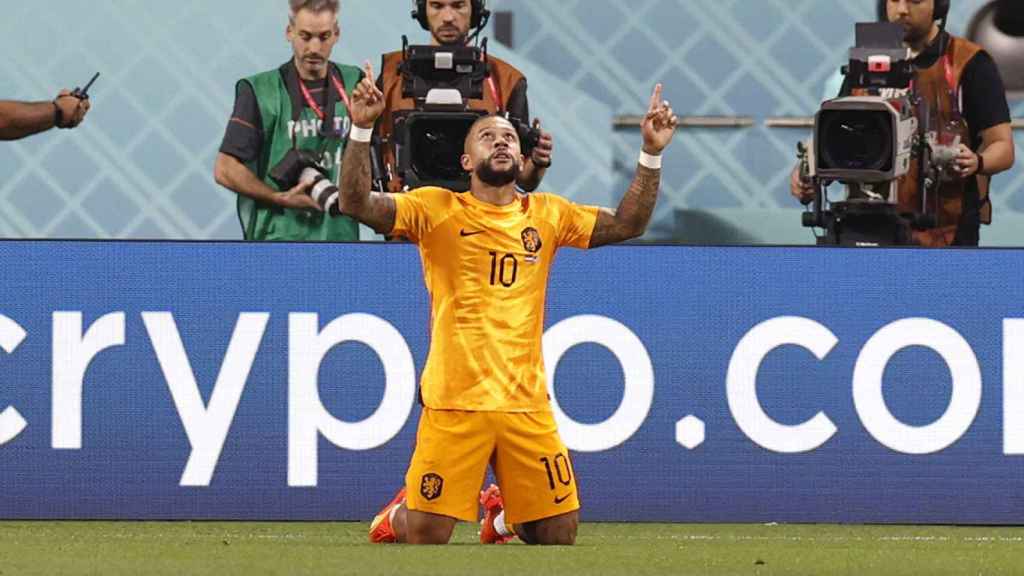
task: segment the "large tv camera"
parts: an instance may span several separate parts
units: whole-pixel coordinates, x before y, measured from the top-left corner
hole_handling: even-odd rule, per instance
[[[393,136],[397,175],[407,187],[440,186],[459,192],[469,190],[470,176],[461,166],[465,139],[473,123],[487,112],[470,108],[469,101],[484,99],[484,87],[490,73],[486,38],[479,47],[465,46],[409,46],[407,38],[403,37],[403,62],[400,69],[403,97],[415,101],[415,110],[395,111]],[[540,140],[540,131],[530,127],[528,120],[507,116],[519,133],[523,155],[528,156]]]
[[[928,105],[910,89],[915,71],[910,51],[903,43],[904,30],[899,24],[887,23],[857,24],[857,45],[851,49],[849,65],[842,67],[848,86],[861,95],[842,97],[824,102],[815,119],[813,141],[798,144],[802,179],[816,189],[811,211],[803,215],[803,226],[824,229],[826,233],[819,243],[850,246],[906,245],[913,243],[911,230],[935,228],[935,207],[940,183],[954,177],[952,168],[961,141],[955,130],[932,126]],[[899,198],[900,178],[908,178],[916,161],[920,203],[913,206],[900,205]],[[841,182],[846,188],[845,200],[831,203],[827,196],[828,184]]]

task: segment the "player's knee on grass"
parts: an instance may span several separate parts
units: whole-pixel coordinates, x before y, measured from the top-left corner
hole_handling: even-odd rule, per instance
[[[574,545],[578,527],[578,512],[572,512],[567,514],[518,525],[515,527],[517,534],[524,543],[534,545],[556,545],[569,546]]]
[[[453,518],[411,510],[407,510],[405,520],[406,527],[405,540],[407,544],[428,545],[440,545],[448,543],[452,535],[457,520]]]

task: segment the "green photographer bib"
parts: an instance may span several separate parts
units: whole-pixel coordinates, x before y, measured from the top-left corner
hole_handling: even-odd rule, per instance
[[[337,184],[344,146],[351,124],[346,105],[340,99],[335,106],[334,117],[335,130],[340,131],[340,136],[322,137],[320,129],[322,121],[312,109],[305,107],[297,85],[290,92],[288,84],[300,82],[292,64],[287,66],[244,79],[253,89],[261,113],[264,142],[260,156],[248,167],[272,189],[281,191],[279,186],[270,178],[269,173],[285,156],[294,144],[297,148],[317,152],[321,158],[320,164],[330,175],[331,180]],[[347,217],[332,217],[326,213],[287,209],[260,203],[239,194],[238,201],[238,215],[247,241],[357,241],[359,237],[358,223]],[[358,68],[331,63],[331,74],[340,79],[349,97],[360,79],[361,72]],[[329,90],[335,91],[333,83],[328,81]]]

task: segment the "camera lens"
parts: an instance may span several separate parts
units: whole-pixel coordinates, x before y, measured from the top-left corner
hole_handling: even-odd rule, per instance
[[[891,124],[891,115],[883,111],[867,110],[835,110],[822,113],[820,134],[821,142],[820,147],[821,167],[831,169],[877,171],[888,171],[892,169],[892,146],[894,137]]]
[[[299,181],[304,182],[315,182],[309,191],[310,195],[324,211],[329,213],[333,216],[339,215],[340,211],[338,205],[339,189],[330,180],[326,178],[318,171],[312,168],[304,168]]]
[[[421,181],[446,181],[464,179],[467,175],[461,165],[461,158],[463,153],[465,138],[475,118],[458,117],[454,118],[436,117],[422,117],[416,119],[410,128],[412,164]]]
[[[322,174],[316,169],[311,167],[306,167],[301,171],[299,179],[299,183],[314,182],[323,178]]]

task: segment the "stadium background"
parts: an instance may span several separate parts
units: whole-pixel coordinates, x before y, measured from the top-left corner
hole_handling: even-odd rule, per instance
[[[560,259],[551,292],[548,323],[596,313],[626,325],[648,347],[657,384],[651,410],[625,443],[577,456],[578,471],[587,482],[588,520],[1019,523],[1024,514],[1021,461],[1006,438],[1020,438],[1018,372],[998,371],[1015,353],[1005,320],[1019,317],[1021,253],[1009,250],[942,252],[660,247],[623,247]],[[0,469],[6,470],[3,518],[155,518],[366,519],[392,492],[407,461],[416,418],[391,413],[395,434],[384,446],[358,451],[313,438],[321,453],[318,488],[288,485],[290,313],[316,313],[322,324],[345,314],[375,314],[400,328],[420,369],[426,352],[426,299],[411,246],[345,246],[0,241],[0,314],[27,330],[16,347],[7,322],[0,380]],[[677,109],[684,114],[742,114],[756,117],[757,127],[741,130],[686,130],[674,150],[651,240],[678,238],[679,211],[705,211],[739,225],[748,242],[809,243],[784,184],[801,131],[763,128],[764,117],[810,114],[852,40],[850,21],[872,17],[872,2],[651,0],[632,3],[629,13],[613,2],[498,0],[492,8],[516,14],[515,52],[493,47],[530,76],[533,110],[558,137],[558,165],[545,186],[583,202],[612,204],[635,159],[638,134],[613,129],[613,118],[641,110],[652,83],[664,80]],[[232,194],[213,185],[211,171],[238,78],[286,60],[283,1],[65,2],[43,6],[16,4],[0,26],[0,43],[12,57],[0,62],[3,98],[38,99],[102,71],[89,124],[77,133],[56,132],[0,147],[0,236],[11,238],[238,239]],[[861,348],[882,328],[907,317],[929,318],[957,330],[976,356],[984,390],[968,426],[950,446],[926,456],[891,450],[851,401],[851,375]],[[241,313],[269,313],[271,323],[216,469],[205,485],[185,485],[183,469],[193,447],[141,316],[154,311],[174,314],[200,402],[209,402],[233,325]],[[782,454],[757,445],[741,430],[724,394],[730,355],[746,332],[767,319],[798,316],[832,329],[840,342],[831,357],[818,363],[804,350],[789,348],[765,361],[760,399],[769,413],[793,426],[824,410],[839,426],[835,438],[808,453]],[[74,426],[53,409],[57,313],[80,311],[84,328],[110,313],[125,313],[125,342],[90,363],[82,399],[82,447],[57,445],[55,426]],[[886,376],[885,400],[897,416],[919,428],[942,417],[957,389],[937,355],[919,348],[897,354]],[[567,411],[587,425],[607,422],[624,393],[614,355],[589,343],[567,353],[558,397]],[[380,360],[367,347],[344,346],[324,361],[319,388],[330,413],[350,423],[368,417],[385,394]],[[421,39],[404,0],[346,1],[337,59],[355,63],[395,47],[402,32]],[[997,227],[985,232],[987,244],[1016,244],[1014,219],[1024,217],[1024,182],[1021,168],[997,180]],[[953,31],[960,31],[979,1],[956,1]],[[704,419],[706,430],[683,423],[690,411]],[[25,418],[26,428],[17,429],[8,406]],[[622,496],[640,486],[644,501]]]
[[[624,4],[600,0],[493,0],[491,8],[515,14],[514,51],[492,42],[492,51],[519,67],[530,79],[531,110],[557,137],[556,162],[543,187],[582,202],[611,204],[628,184],[640,135],[634,130],[613,130],[615,116],[641,112],[653,82],[664,81],[676,111],[688,115],[747,115],[755,118],[755,127],[743,129],[684,130],[670,154],[664,194],[647,240],[805,244],[813,241],[810,232],[799,227],[799,210],[789,198],[785,180],[794,161],[795,142],[807,136],[805,130],[764,128],[766,116],[810,116],[817,108],[824,87],[852,44],[852,21],[873,18],[874,0],[638,0]],[[286,19],[285,0],[141,2],[63,0],[42,4],[13,2],[0,25],[0,97],[35,101],[84,82],[98,69],[103,75],[92,92],[95,105],[86,126],[74,133],[53,132],[0,148],[0,238],[240,239],[232,194],[212,182],[212,166],[232,104],[235,79],[276,66],[290,55],[282,34]],[[407,0],[343,0],[343,38],[335,52],[336,60],[358,63],[399,47],[402,33],[417,41],[426,36],[409,17]],[[994,181],[995,226],[983,229],[983,245],[1022,244],[1017,232],[1024,221],[1024,161]],[[950,29],[960,33],[984,0],[954,1]],[[1016,102],[1014,116],[1024,116],[1024,102]],[[1018,147],[1024,144],[1024,132],[1016,131]]]

